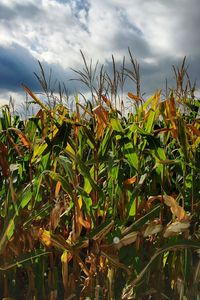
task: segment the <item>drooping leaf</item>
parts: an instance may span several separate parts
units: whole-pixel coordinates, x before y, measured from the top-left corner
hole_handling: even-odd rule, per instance
[[[48,111],[47,107],[33,94],[35,93],[32,93],[30,89],[24,84],[22,82],[22,86],[27,93],[34,99],[36,103],[46,111]]]
[[[25,135],[17,128],[10,128],[7,130],[15,132],[19,137],[21,141],[24,145],[26,148],[30,148],[30,143]]]
[[[137,102],[141,102],[141,101],[140,97],[139,97],[135,95],[130,92],[128,92],[128,97],[133,100]]]

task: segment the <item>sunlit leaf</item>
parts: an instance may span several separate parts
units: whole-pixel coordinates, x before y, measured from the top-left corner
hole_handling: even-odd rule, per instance
[[[113,129],[114,130],[121,133],[124,133],[124,130],[119,120],[120,119],[115,118],[111,118],[110,123],[111,121],[111,125]]]

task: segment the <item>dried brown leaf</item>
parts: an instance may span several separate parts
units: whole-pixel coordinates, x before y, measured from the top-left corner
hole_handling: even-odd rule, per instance
[[[166,238],[172,236],[176,235],[185,231],[189,228],[190,224],[190,222],[188,221],[176,221],[168,225],[165,231],[163,236]]]
[[[119,249],[124,246],[130,245],[131,244],[135,242],[137,238],[139,232],[138,231],[134,231],[130,233],[125,236],[120,240],[119,241],[116,245],[116,248]]]
[[[135,95],[130,92],[128,92],[128,97],[133,100],[137,102],[141,102],[142,101],[141,98]]]
[[[143,235],[145,237],[156,234],[162,231],[163,227],[163,225],[161,224],[159,219],[155,219],[157,220],[154,220],[147,225],[149,226],[147,226]]]
[[[50,226],[51,230],[53,230],[54,231],[58,225],[60,220],[60,216],[63,210],[63,208],[60,203],[56,203],[51,213],[50,220]]]

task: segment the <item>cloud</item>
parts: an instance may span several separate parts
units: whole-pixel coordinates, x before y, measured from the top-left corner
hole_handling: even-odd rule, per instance
[[[29,52],[28,50],[16,44],[11,45],[13,46],[7,47],[0,47],[0,89],[5,90],[16,91],[20,89],[21,82],[27,82],[27,85],[32,86],[34,90],[36,88],[35,79],[33,75],[33,71],[35,68],[37,62]]]
[[[18,90],[20,81],[26,80],[33,89],[37,89],[33,72],[37,66],[38,58],[47,69],[52,68],[59,80],[67,82],[71,90],[79,88],[76,82],[68,82],[67,79],[74,77],[69,68],[81,69],[83,65],[79,50],[82,49],[88,59],[98,60],[110,68],[111,55],[114,54],[116,61],[121,61],[123,56],[128,54],[127,48],[130,47],[135,57],[139,61],[145,90],[149,93],[164,82],[166,77],[171,77],[172,64],[177,64],[187,54],[192,76],[199,81],[200,77],[198,68],[199,58],[200,37],[196,32],[200,26],[199,9],[199,0],[173,0],[169,1],[155,0],[122,0],[111,1],[107,0],[27,0],[1,0],[0,7],[0,89],[14,91]]]
[[[14,97],[17,103],[19,103],[21,99],[25,100],[25,94],[21,85],[22,82],[28,86],[32,91],[37,92],[41,92],[42,90],[41,86],[38,81],[34,73],[40,75],[41,71],[38,62],[27,49],[17,44],[12,44],[11,46],[5,47],[0,47],[0,105],[9,101],[10,96]],[[49,83],[50,74],[51,72],[51,79],[49,88],[53,90],[58,91],[58,85],[60,81],[61,86],[65,85],[66,89],[68,89],[69,93],[78,90],[78,83],[74,81],[69,83],[69,78],[74,78],[74,73],[70,69],[66,70],[62,68],[59,64],[49,64],[43,60],[42,66],[44,70],[47,82]]]
[[[115,5],[124,10],[129,21],[135,23],[142,32],[149,45],[156,55],[169,55],[174,57],[178,57],[186,55],[192,55],[196,53],[196,50],[194,46],[200,43],[200,39],[197,33],[197,29],[200,25],[199,12],[198,8],[199,4],[199,0],[193,0],[189,1],[185,0],[173,0],[169,1],[153,0],[145,0],[141,1],[137,0],[133,2],[126,0],[122,1],[116,0]]]

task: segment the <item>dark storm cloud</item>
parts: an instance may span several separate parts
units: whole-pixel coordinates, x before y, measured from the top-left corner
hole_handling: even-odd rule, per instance
[[[0,47],[0,91],[4,91],[8,90],[11,92],[21,92],[22,90],[21,84],[22,82],[28,86],[31,90],[36,91],[42,90],[34,73],[40,75],[40,68],[38,62],[31,54],[28,50],[17,44],[14,44],[10,47]],[[48,82],[50,74],[50,70],[52,70],[51,83],[51,87],[57,91],[58,83],[65,84],[66,88],[71,92],[73,92],[78,88],[78,83],[73,81],[68,80],[75,76],[71,70],[65,70],[59,65],[53,64],[49,64],[45,62],[42,62],[42,66],[45,72],[45,75]]]
[[[34,79],[33,71],[37,62],[32,56],[29,51],[22,47],[14,43],[11,47],[0,47],[0,89],[4,90],[17,91],[21,89],[20,82],[26,82],[26,84],[32,86],[33,89],[36,88],[35,77]]]
[[[156,60],[155,63],[141,62],[137,57],[133,55],[133,57],[139,64],[140,68],[141,92],[144,96],[145,99],[150,96],[154,94],[158,90],[162,90],[163,94],[165,92],[166,84],[167,79],[168,85],[171,89],[175,89],[176,87],[175,73],[174,72],[173,66],[180,69],[183,61],[184,57],[180,58],[173,58],[170,56],[162,57]],[[200,87],[200,55],[197,57],[186,57],[185,65],[187,69],[188,74],[192,84],[196,81],[196,88],[199,89]],[[125,93],[129,92],[136,93],[136,84],[128,78],[125,80],[124,91]],[[113,73],[113,66],[110,61],[105,64],[105,68],[108,73],[112,79]],[[130,62],[130,58],[127,50],[126,61],[126,69],[133,70],[133,68]],[[116,69],[120,71],[122,68],[122,63],[116,61]],[[132,50],[132,55],[134,52]]]
[[[148,63],[141,64],[141,80],[143,89],[142,90],[148,94],[152,94],[158,89],[165,90],[166,79],[169,87],[173,89],[176,88],[176,81],[173,66],[180,69],[183,61],[184,57],[178,59],[170,57],[161,57],[156,63],[156,65],[152,64],[146,64]],[[189,76],[192,85],[196,81],[196,88],[199,89],[200,87],[200,55],[197,57],[192,57],[190,56],[186,57],[185,67],[187,68],[187,72]],[[186,76],[184,80],[187,80]]]
[[[127,52],[128,47],[132,49],[135,56],[139,58],[139,57],[143,56],[144,57],[148,56],[147,57],[151,55],[151,49],[146,41],[146,40],[139,36],[138,35],[134,30],[131,29],[127,30],[121,30],[119,35],[118,33],[113,39],[112,44],[112,45],[114,52],[119,51]]]
[[[32,56],[28,50],[16,44],[11,47],[6,48],[0,47],[0,91],[4,91],[7,90],[21,93],[23,90],[21,86],[21,82],[25,83],[30,89],[36,92],[42,90],[33,72],[36,72],[39,76],[40,72],[39,64],[36,59]],[[141,91],[148,95],[148,96],[152,94],[158,89],[165,89],[165,80],[167,79],[171,87],[175,87],[174,73],[172,66],[180,66],[183,60],[179,59],[173,59],[170,57],[166,57],[165,59],[161,58],[154,64],[137,61],[140,63],[141,85]],[[59,81],[62,86],[63,82],[70,93],[73,94],[77,92],[86,92],[88,91],[85,85],[81,84],[78,80],[72,81],[69,79],[78,79],[79,77],[70,69],[65,70],[59,65],[42,62],[42,64],[48,82],[50,70],[52,70],[51,88],[57,91]],[[197,87],[200,87],[199,76],[199,69],[200,65],[195,62],[200,60],[200,56],[197,57],[189,58],[185,61],[188,66],[188,72],[193,83],[197,78]],[[135,85],[129,80],[127,80],[124,91],[126,92],[130,91],[135,93]],[[112,74],[112,68],[111,57],[110,61],[105,64],[105,70],[110,74]],[[126,52],[126,67],[131,70],[131,65],[129,59],[128,51]],[[119,62],[116,62],[116,68],[120,69],[121,66]],[[75,70],[82,70],[83,65],[79,65]],[[134,58],[138,58],[135,55]]]

